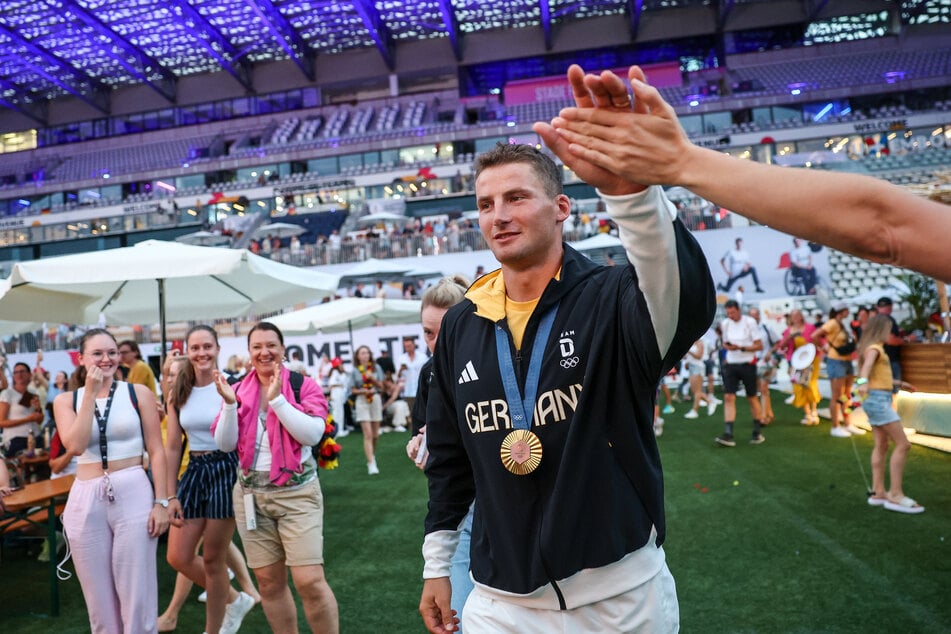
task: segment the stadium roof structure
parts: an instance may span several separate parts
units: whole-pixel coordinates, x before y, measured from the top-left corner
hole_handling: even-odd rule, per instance
[[[489,33],[516,32],[526,39],[543,44],[542,52],[558,48],[559,31],[569,24],[607,20],[627,26],[622,37],[630,44],[649,37],[675,39],[692,21],[711,33],[756,26],[764,21],[806,23],[840,5],[854,11],[900,10],[903,24],[929,18],[936,8],[947,16],[949,0],[864,1],[848,0],[436,0],[5,0],[0,5],[0,105],[42,121],[44,106],[54,99],[76,97],[104,115],[110,113],[113,90],[132,85],[146,85],[171,104],[177,101],[177,84],[184,78],[206,73],[228,73],[247,93],[255,93],[254,70],[273,62],[292,62],[306,82],[321,83],[315,59],[355,51],[375,51],[382,75],[401,72],[408,54],[398,53],[403,43],[438,40],[447,62],[456,65],[481,61],[467,41]],[[603,44],[595,38],[569,44],[575,48],[615,44],[608,36]],[[422,54],[432,57],[432,47]]]

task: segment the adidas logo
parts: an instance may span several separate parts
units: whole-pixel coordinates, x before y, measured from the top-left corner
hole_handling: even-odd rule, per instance
[[[461,384],[476,381],[479,379],[478,375],[471,360],[466,364],[466,365],[459,379],[458,383]]]

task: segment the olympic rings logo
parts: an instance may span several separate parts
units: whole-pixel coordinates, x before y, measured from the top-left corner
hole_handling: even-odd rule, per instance
[[[560,363],[563,368],[567,369],[572,368],[577,366],[580,361],[579,357],[575,356],[573,357],[565,358],[561,359]]]

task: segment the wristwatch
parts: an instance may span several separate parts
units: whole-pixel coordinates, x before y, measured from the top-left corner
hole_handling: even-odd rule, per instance
[[[167,509],[169,505],[169,501],[168,498],[158,498],[160,499],[155,499],[154,504],[156,504],[162,506],[162,507]]]

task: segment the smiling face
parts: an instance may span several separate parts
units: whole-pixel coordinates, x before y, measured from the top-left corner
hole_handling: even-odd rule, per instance
[[[357,350],[355,354],[355,359],[357,364],[365,367],[369,365],[372,360],[372,354],[369,348],[365,346],[360,346]]]
[[[283,359],[285,349],[279,338],[277,333],[271,330],[259,329],[252,332],[249,337],[249,351],[252,366],[259,378],[268,379],[273,375],[277,366]]]
[[[491,251],[503,266],[516,270],[528,269],[553,261],[560,261],[561,252],[562,223],[570,211],[570,200],[563,194],[551,196],[529,163],[510,163],[483,169],[476,182],[477,202],[480,229]]]
[[[12,372],[12,383],[15,390],[19,392],[24,392],[31,381],[32,377],[32,374],[29,366],[23,363],[16,363]]]
[[[217,368],[217,360],[220,349],[217,341],[214,335],[209,331],[202,328],[191,332],[186,341],[186,352],[189,360],[192,364],[196,374],[201,373],[208,373]]]
[[[94,367],[98,367],[106,378],[114,376],[119,363],[119,357],[118,346],[113,338],[105,334],[97,334],[86,339],[79,355],[80,363],[86,368],[87,372]]]

